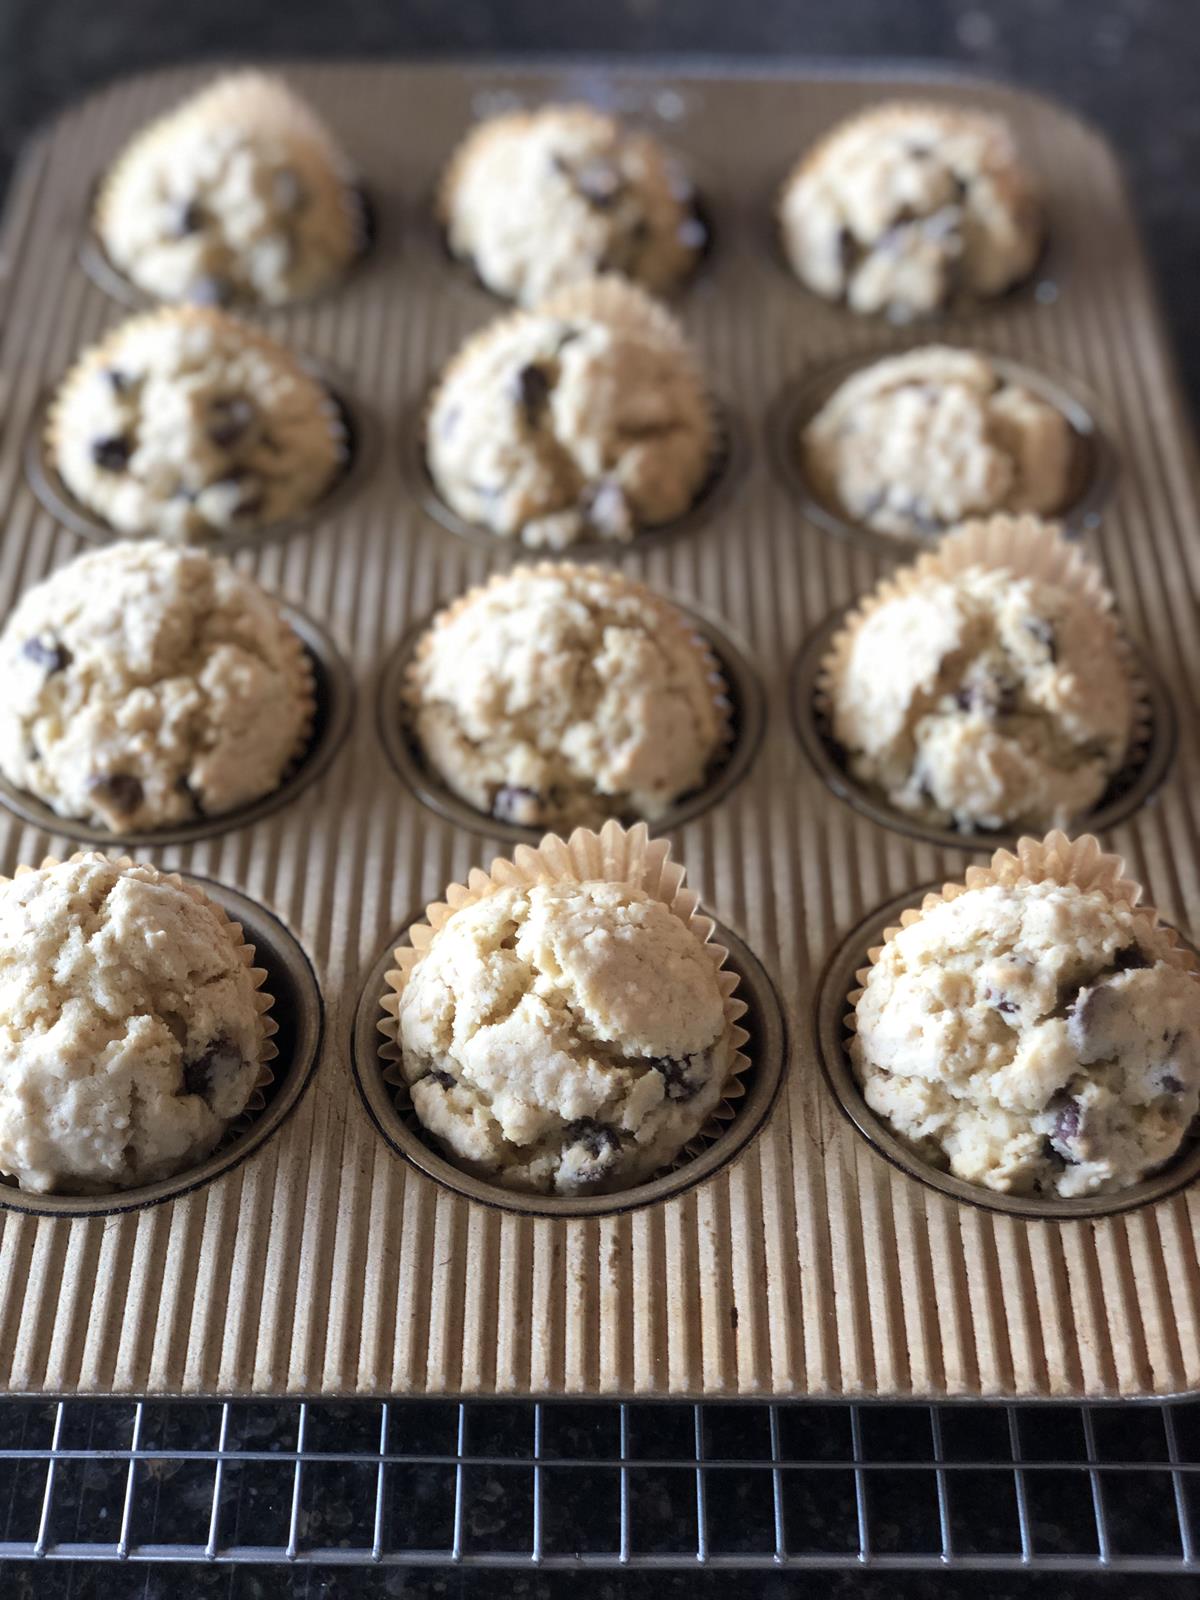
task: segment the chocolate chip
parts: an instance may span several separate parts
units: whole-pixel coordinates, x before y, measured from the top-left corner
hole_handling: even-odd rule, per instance
[[[129,376],[118,369],[110,367],[105,370],[104,374],[114,394],[119,395],[125,394],[132,385],[133,380]]]
[[[307,202],[308,196],[306,188],[298,174],[291,168],[284,167],[277,170],[272,177],[272,192],[276,204],[282,211],[297,211]]]
[[[197,199],[191,199],[182,206],[177,215],[175,230],[177,236],[182,237],[198,232],[205,226],[207,219],[206,211]]]
[[[22,646],[22,656],[43,667],[48,675],[64,670],[72,660],[71,652],[59,642],[48,643],[36,636],[26,640]]]
[[[1161,1090],[1165,1093],[1176,1095],[1183,1093],[1183,1085],[1180,1079],[1172,1073],[1167,1072],[1163,1074],[1160,1080]]]
[[[534,789],[515,785],[502,785],[496,792],[492,802],[492,815],[498,820],[508,823],[523,826],[535,825],[539,819],[543,802],[542,796]]]
[[[991,677],[983,680],[962,685],[955,694],[955,702],[959,709],[969,712],[977,712],[990,717],[1004,717],[1014,713],[1019,705],[1016,685]]]
[[[611,479],[606,479],[589,489],[582,498],[582,505],[588,519],[598,531],[612,537],[621,537],[630,533],[633,526],[633,517],[629,503],[620,485]]]
[[[219,1036],[208,1044],[200,1056],[182,1064],[184,1092],[199,1096],[211,1106],[215,1088],[220,1080],[238,1074],[244,1066],[243,1057],[235,1044],[227,1036]]]
[[[1017,1013],[1020,1009],[1017,1003],[989,987],[985,992],[985,1000],[994,1005],[996,1010],[1002,1014],[1009,1015]]]
[[[569,1144],[581,1144],[588,1155],[597,1160],[602,1160],[619,1149],[619,1138],[613,1129],[590,1118],[584,1118],[567,1125],[564,1131],[564,1141]]]
[[[570,175],[576,192],[594,208],[603,210],[611,208],[617,201],[624,189],[624,181],[620,172],[613,164],[601,158],[595,158],[572,170]]]
[[[231,284],[221,276],[213,274],[199,276],[191,282],[189,293],[190,300],[198,305],[221,307],[228,305],[233,297],[233,289]]]
[[[693,1098],[700,1088],[700,1083],[692,1078],[689,1073],[690,1059],[657,1058],[651,1063],[652,1067],[662,1075],[665,1081],[665,1098],[675,1101],[683,1101]]]
[[[123,472],[127,467],[132,454],[132,443],[123,436],[109,436],[94,440],[91,447],[93,459],[98,466],[105,470],[116,473]]]
[[[515,375],[515,398],[525,415],[527,422],[533,424],[544,409],[550,393],[550,380],[544,369],[534,362],[522,367]]]
[[[119,814],[129,816],[137,811],[144,799],[143,785],[138,778],[130,774],[112,774],[108,775],[95,775],[88,780],[88,790]]]
[[[214,400],[209,407],[208,437],[217,448],[228,449],[243,437],[257,415],[255,405],[245,396],[232,396]]]
[[[1112,958],[1112,964],[1114,971],[1119,972],[1132,970],[1145,969],[1153,966],[1154,962],[1141,948],[1138,944],[1132,943],[1117,951]]]
[[[1046,650],[1051,664],[1057,661],[1057,647],[1056,632],[1052,624],[1046,619],[1037,616],[1026,619],[1025,624],[1026,629]]]
[[[453,1088],[458,1080],[450,1073],[438,1068],[430,1068],[427,1077],[445,1089]]]
[[[859,266],[862,256],[862,248],[857,238],[848,227],[842,225],[837,234],[837,249],[840,266],[844,277],[848,279]]]
[[[1053,1150],[1067,1162],[1075,1165],[1079,1159],[1078,1154],[1070,1148],[1070,1141],[1077,1139],[1082,1123],[1082,1107],[1079,1101],[1072,1097],[1067,1097],[1058,1110],[1050,1140]]]
[[[1068,1012],[1067,1021],[1068,1040],[1081,1062],[1089,1063],[1103,1058],[1105,1050],[1104,1033],[1123,1004],[1120,995],[1102,982],[1082,988]]]

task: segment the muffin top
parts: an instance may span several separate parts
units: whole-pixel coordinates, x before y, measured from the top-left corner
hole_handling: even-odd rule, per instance
[[[614,1191],[643,1181],[674,1158],[703,1127],[718,1103],[733,1062],[732,1033],[711,953],[666,905],[625,884],[563,881],[494,890],[450,915],[413,968],[401,996],[398,1019],[403,1071],[417,1116],[456,1162],[511,1189],[569,1195]]]
[[[780,200],[781,239],[794,272],[811,289],[828,299],[843,300],[857,313],[886,313],[899,322],[938,311],[961,296],[981,298],[1000,294],[1034,270],[1045,230],[1037,189],[1021,163],[1008,126],[996,117],[930,104],[884,104],[844,122],[807,154],[786,181]]]
[[[869,1105],[927,1159],[969,1182],[1002,1192],[1068,1197],[1122,1189],[1137,1182],[1175,1155],[1200,1106],[1200,982],[1170,959],[1170,942],[1145,913],[1070,884],[1024,882],[978,887],[935,905],[890,939],[872,968],[858,1005],[851,1054]]]
[[[1060,410],[1019,384],[1006,381],[985,354],[942,346],[928,346],[874,363],[844,381],[804,430],[801,445],[810,475],[821,494],[854,521],[883,534],[912,539],[935,536],[964,517],[998,511],[1028,511],[1047,516],[1063,509],[1071,493],[1075,449],[1072,428]]]
[[[22,596],[0,635],[0,767],[9,782],[41,799],[59,814],[120,833],[149,830],[222,814],[271,792],[302,748],[312,720],[312,677],[299,640],[270,597],[250,578],[202,552],[148,541],[113,544],[69,563]]]
[[[707,235],[696,213],[694,192],[653,137],[627,128],[616,118],[583,105],[571,104],[507,113],[482,122],[466,136],[446,171],[439,200],[440,215],[452,254],[470,263],[485,286],[498,295],[532,305],[558,287],[612,271],[635,280],[656,293],[670,290],[695,266]]]
[[[436,487],[452,509],[469,522],[534,547],[562,549],[582,539],[628,542],[641,530],[677,518],[691,507],[712,469],[715,445],[711,408],[702,378],[678,324],[639,291],[610,279],[562,293],[538,310],[502,318],[469,341],[452,360],[432,400],[426,424],[426,459]]]
[[[470,592],[438,616],[419,646],[407,688],[409,712],[422,753],[448,786],[476,809],[504,821],[539,828],[599,825],[608,815],[653,818],[702,782],[728,731],[724,687],[713,657],[688,620],[669,603],[615,571],[593,567],[543,565],[517,568]]]
[[[47,443],[54,464],[71,494],[120,533],[188,540],[251,534],[310,510],[330,488],[344,462],[346,443],[336,408],[325,388],[269,337],[219,312],[180,307],[131,318],[86,352],[62,383],[53,402]]]
[[[361,250],[363,241],[363,211],[344,156],[319,118],[280,79],[250,71],[224,76],[140,132],[122,152],[101,186],[95,213],[96,230],[109,259],[139,290],[158,299],[224,306],[235,301],[273,306],[309,296],[335,282]]]
[[[967,830],[1062,826],[1096,804],[1126,757],[1132,724],[1133,692],[1114,624],[1087,593],[977,565],[958,572],[913,571],[902,584],[851,624],[850,638],[837,654],[829,686],[833,734],[859,780],[882,790],[892,805],[932,823]]]
[[[149,866],[89,854],[0,881],[0,1170],[31,1191],[87,1192],[126,1188],[156,1181],[200,1162],[246,1106],[264,1060],[262,1005],[240,932],[196,889]]]

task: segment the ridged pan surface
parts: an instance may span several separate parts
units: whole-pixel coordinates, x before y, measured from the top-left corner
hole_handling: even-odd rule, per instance
[[[877,580],[885,558],[808,520],[768,438],[781,395],[825,367],[935,336],[972,343],[1079,385],[1116,450],[1115,489],[1085,544],[1104,565],[1132,635],[1174,697],[1179,750],[1155,799],[1104,835],[1168,920],[1195,934],[1200,900],[1196,687],[1200,677],[1200,518],[1189,429],[1117,163],[1099,137],[1053,105],[1002,88],[877,73],[852,78],[818,70],[718,75],[597,65],[529,70],[482,65],[335,64],[286,68],[358,159],[379,223],[373,252],[337,294],[263,319],[270,330],[326,369],[375,440],[370,467],[322,521],[235,559],[329,630],[356,680],[355,723],[328,770],[286,806],[219,837],[134,853],[230,886],[277,914],[310,956],[326,1003],[327,1024],[314,1082],[273,1137],[225,1176],[170,1202],[114,1217],[38,1217],[0,1208],[0,1387],[10,1392],[1081,1396],[1170,1394],[1200,1388],[1200,1187],[1136,1210],[1085,1221],[1029,1220],[958,1202],[889,1164],[842,1113],[819,1062],[813,1018],[818,981],[830,956],[874,908],[929,881],[958,878],[972,856],[891,831],[837,799],[805,758],[789,713],[790,670],[811,628]],[[447,885],[506,849],[426,808],[401,782],[379,738],[377,680],[412,623],[514,557],[457,535],[429,514],[412,465],[411,420],[438,365],[500,307],[448,261],[426,210],[435,174],[470,120],[493,109],[565,96],[591,97],[649,123],[693,167],[714,226],[714,250],[678,305],[736,428],[744,456],[734,490],[680,535],[618,553],[619,566],[717,619],[741,644],[766,693],[766,732],[746,777],[670,838],[704,904],[760,958],[782,1001],[789,1049],[782,1086],[764,1131],[734,1163],[673,1199],[613,1217],[533,1218],[469,1201],[407,1164],[376,1132],[352,1081],[351,1034],[360,986],[394,933]],[[775,189],[797,153],[839,118],[883,96],[919,92],[1008,113],[1046,187],[1053,242],[1036,284],[933,330],[900,330],[817,302],[780,265],[770,221]],[[25,479],[26,440],[42,395],[78,352],[126,313],[80,266],[88,198],[99,173],[130,133],[208,76],[194,69],[125,80],[66,114],[31,146],[8,203],[1,372],[7,399],[0,453],[0,608],[86,545],[45,511]],[[74,846],[0,809],[0,872]]]

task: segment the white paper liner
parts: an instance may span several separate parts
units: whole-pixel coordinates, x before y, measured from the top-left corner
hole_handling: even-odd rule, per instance
[[[747,1091],[741,1078],[752,1063],[742,1050],[750,1035],[738,1024],[748,1007],[736,994],[738,975],[727,966],[728,950],[713,941],[714,922],[698,910],[698,895],[684,887],[685,868],[670,860],[670,845],[663,839],[651,839],[645,823],[627,829],[611,820],[598,832],[579,827],[565,840],[551,833],[536,846],[518,845],[511,858],[495,858],[488,870],[473,868],[466,885],[450,884],[444,901],[427,904],[423,921],[414,922],[406,932],[411,943],[394,948],[395,967],[384,976],[388,987],[379,1003],[384,1014],[377,1026],[386,1041],[379,1052],[387,1064],[382,1075],[394,1092],[398,1111],[405,1117],[416,1117],[400,1065],[402,1052],[398,1040],[398,1013],[402,992],[415,965],[453,913],[501,887],[527,886],[546,881],[605,881],[631,885],[660,901],[692,931],[712,960],[723,998],[730,1063],[722,1097],[709,1119],[665,1170],[675,1170],[718,1139]],[[520,1200],[518,1191],[502,1190],[509,1204]],[[632,1189],[612,1191],[618,1198]]]

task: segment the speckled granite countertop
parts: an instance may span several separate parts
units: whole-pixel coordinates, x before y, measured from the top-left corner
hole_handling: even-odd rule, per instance
[[[670,6],[663,0],[621,0],[610,8],[579,0],[347,0],[335,7],[302,0],[253,12],[240,0],[209,0],[203,7],[138,0],[98,6],[86,0],[0,0],[0,159],[6,172],[29,130],[77,95],[125,71],[188,59],[329,55],[575,51],[916,59],[956,64],[1039,88],[1082,111],[1104,130],[1126,160],[1190,397],[1200,402],[1200,298],[1193,289],[1200,252],[1200,200],[1192,196],[1200,166],[1200,12],[1194,0],[855,0],[731,6],[720,0]],[[62,1563],[0,1569],[0,1593],[15,1600],[188,1596],[493,1596],[550,1600],[580,1591],[612,1597],[763,1595],[777,1599],[810,1591],[802,1575],[744,1578],[729,1572],[598,1575],[382,1570],[365,1573],[201,1566],[119,1567]],[[820,1577],[822,1594],[883,1597],[1131,1596],[1180,1600],[1197,1593],[1193,1579],[964,1574],[872,1576],[851,1572]],[[195,1538],[165,1524],[207,1513],[212,1484],[198,1481],[194,1494],[180,1492],[155,1527],[154,1539]],[[0,1493],[10,1519],[38,1503],[43,1486],[9,1465],[0,1475]],[[1154,1521],[1164,1489],[1147,1474],[1132,1478],[1121,1511],[1135,1522]],[[1065,1507],[1046,1520],[1047,1536],[1069,1551],[1077,1530],[1091,1524],[1090,1506],[1080,1506],[1077,1518]],[[315,1511],[329,1537],[350,1510],[332,1478]],[[89,1465],[92,1478],[81,1485],[98,1506],[126,1466]],[[604,1421],[598,1413],[577,1418],[571,1449],[586,1455]],[[272,1449],[273,1429],[290,1427],[282,1407],[259,1416],[257,1448]],[[1135,1451],[1146,1414],[1127,1407],[1112,1424],[1131,1433],[1120,1454]],[[29,1407],[0,1406],[0,1449],[15,1426],[30,1427]],[[585,1491],[567,1511],[584,1542],[595,1503]],[[920,1514],[900,1496],[892,1517],[902,1539]],[[408,1484],[414,1507],[435,1487],[432,1467]],[[328,1408],[330,1426],[355,1434],[354,1408]],[[985,1536],[998,1515],[983,1494],[974,1515]],[[274,1515],[270,1489],[248,1503],[256,1516]],[[745,1526],[749,1511],[734,1499],[729,1526]],[[481,1496],[479,1516],[499,1515],[495,1497]],[[1191,1407],[1189,1425],[1200,1432],[1200,1408]]]

